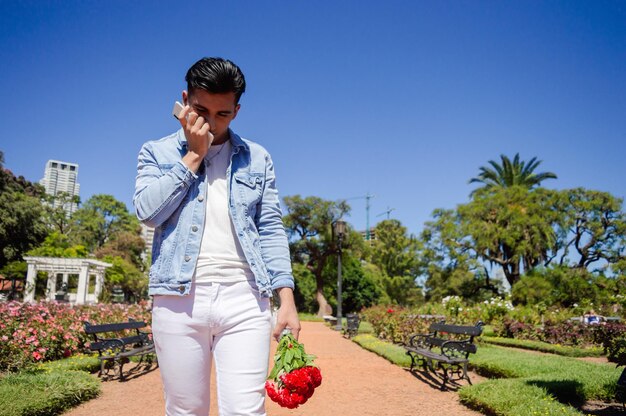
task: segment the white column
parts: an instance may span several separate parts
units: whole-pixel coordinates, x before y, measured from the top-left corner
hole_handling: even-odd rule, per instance
[[[86,300],[86,296],[88,288],[89,265],[85,263],[81,265],[78,284],[76,300],[75,304],[84,304]]]
[[[37,274],[37,270],[36,263],[31,263],[29,262],[27,266],[27,278],[24,296],[24,302],[34,302],[35,298],[35,287]]]
[[[63,273],[63,275],[62,282],[66,284],[68,284],[69,280],[69,274],[67,273]]]
[[[46,296],[47,300],[54,300],[56,292],[56,282],[57,276],[55,272],[47,272],[47,281]]]
[[[99,269],[96,275],[95,296],[95,302],[98,303],[101,294],[104,281],[104,270],[100,269]]]

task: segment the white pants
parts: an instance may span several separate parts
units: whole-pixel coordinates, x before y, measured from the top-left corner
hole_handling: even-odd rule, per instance
[[[209,412],[211,363],[214,356],[217,384],[218,407],[220,416],[240,415],[265,415],[265,395],[264,384],[268,370],[271,324],[271,315],[269,299],[261,297],[253,282],[223,283],[193,285],[189,296],[154,296],[152,316],[152,328],[165,394],[167,416],[182,415],[206,416]]]

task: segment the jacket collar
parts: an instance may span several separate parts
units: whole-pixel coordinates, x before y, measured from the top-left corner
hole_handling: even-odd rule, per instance
[[[235,133],[229,128],[229,133],[231,144],[233,148],[233,152],[237,153],[242,150],[249,152],[249,146],[240,136]],[[177,139],[180,146],[187,147],[187,141],[182,128],[177,131]]]

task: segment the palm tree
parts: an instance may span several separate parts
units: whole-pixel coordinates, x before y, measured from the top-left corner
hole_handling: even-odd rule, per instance
[[[538,167],[541,162],[535,156],[529,162],[520,161],[519,153],[517,153],[512,161],[505,155],[500,155],[502,163],[500,164],[492,160],[488,162],[493,168],[481,166],[479,175],[468,182],[471,183],[481,183],[485,185],[472,191],[471,196],[480,189],[488,189],[498,187],[505,188],[518,185],[529,189],[539,185],[543,181],[547,179],[556,179],[557,175],[551,172],[534,173],[534,170]]]

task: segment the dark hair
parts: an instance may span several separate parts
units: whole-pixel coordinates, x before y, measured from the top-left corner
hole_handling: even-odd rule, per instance
[[[202,89],[212,93],[223,93],[234,92],[237,104],[241,96],[245,91],[246,84],[244,76],[240,68],[231,61],[221,58],[209,58],[205,57],[195,63],[188,71],[185,77],[187,84],[187,89],[190,95],[196,89]]]

